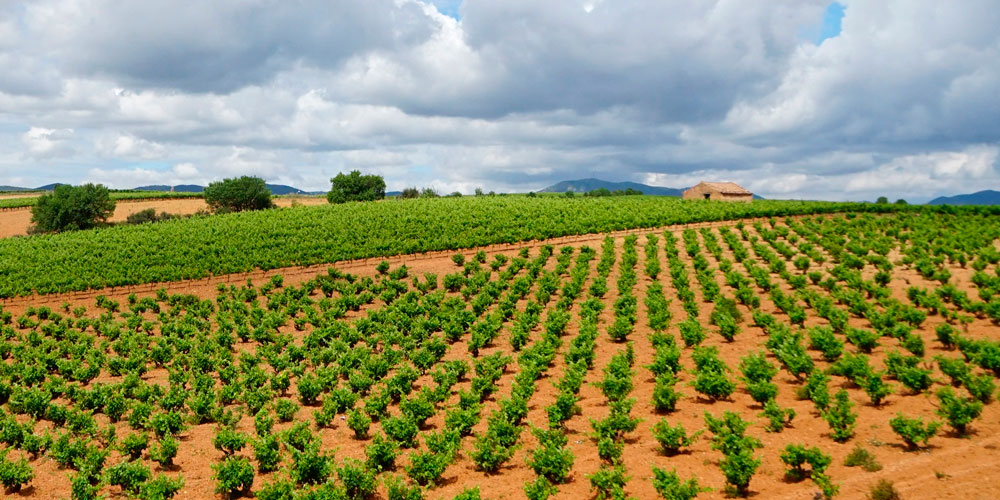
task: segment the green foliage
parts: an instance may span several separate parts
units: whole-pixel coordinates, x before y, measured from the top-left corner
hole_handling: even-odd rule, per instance
[[[33,230],[40,232],[68,231],[93,228],[98,224],[107,220],[114,213],[115,203],[111,198],[107,189],[102,185],[86,184],[81,186],[60,185],[56,186],[53,192],[41,195],[33,207],[31,220],[34,225]]]
[[[705,419],[708,430],[713,433],[713,448],[722,452],[725,456],[719,465],[733,494],[745,496],[749,493],[749,483],[761,463],[760,457],[754,455],[754,450],[763,446],[759,439],[743,435],[749,423],[741,419],[737,413],[725,411],[722,418],[715,418],[706,412]]]
[[[352,201],[373,201],[383,199],[385,195],[385,183],[383,177],[376,175],[363,175],[356,169],[347,174],[339,173],[331,179],[332,186],[326,197],[329,203],[337,204]]]
[[[524,488],[525,496],[530,500],[545,500],[559,492],[558,488],[543,476],[538,476],[535,480],[526,482]]]
[[[184,485],[183,477],[171,478],[165,476],[159,475],[154,478],[142,484],[139,489],[138,498],[141,500],[166,500],[174,497]]]
[[[561,483],[566,480],[575,460],[572,451],[565,447],[567,443],[567,439],[561,430],[552,430],[548,431],[537,429],[533,431],[539,440],[540,446],[534,450],[528,458],[527,463],[537,475],[544,477],[552,483]]]
[[[177,439],[171,436],[164,436],[159,442],[157,446],[150,449],[150,458],[164,467],[168,467],[172,465],[177,453],[179,445]]]
[[[984,406],[982,402],[969,398],[962,398],[956,395],[954,391],[949,387],[941,387],[936,394],[939,402],[937,412],[938,415],[946,419],[949,425],[953,428],[954,432],[960,435],[966,434],[967,426],[975,419],[979,417]]]
[[[735,384],[727,375],[729,369],[722,360],[718,358],[718,350],[713,347],[699,347],[694,350],[693,356],[697,369],[696,377],[692,385],[698,393],[713,401],[728,398],[735,389]]]
[[[872,486],[867,497],[870,500],[901,500],[902,496],[895,487],[892,481],[885,479],[880,479],[878,483]]]
[[[19,491],[22,487],[30,482],[34,477],[34,472],[32,468],[24,458],[17,461],[12,461],[7,458],[8,449],[0,451],[0,482],[8,491],[15,492]]]
[[[151,473],[150,469],[139,461],[129,461],[107,468],[106,473],[108,484],[112,485],[119,486],[124,490],[132,494],[138,493],[140,486],[151,477]]]
[[[690,500],[696,497],[699,493],[703,492],[712,491],[708,488],[702,488],[699,484],[696,478],[691,478],[685,481],[681,480],[677,474],[676,469],[669,472],[658,468],[654,466],[652,469],[654,476],[652,481],[655,489],[662,499],[667,500]]]
[[[366,463],[368,467],[379,472],[393,470],[395,467],[395,461],[399,451],[398,445],[392,439],[387,439],[381,434],[376,434],[369,445],[365,449],[367,459]]]
[[[404,416],[398,417],[390,417],[382,420],[382,428],[386,435],[397,442],[402,448],[412,448],[417,446],[416,438],[419,431],[417,423],[411,418]]]
[[[254,452],[254,457],[257,462],[259,472],[264,473],[270,472],[276,470],[281,461],[281,456],[279,442],[275,435],[267,434],[256,439],[253,444]]]
[[[254,470],[248,458],[228,456],[222,462],[211,465],[214,472],[213,477],[216,481],[216,492],[232,495],[244,495],[249,492],[253,482],[254,476]]]
[[[882,469],[882,466],[878,462],[873,454],[859,444],[845,457],[844,465],[850,467],[861,467],[868,472],[875,472]]]
[[[783,409],[773,399],[765,402],[761,415],[769,421],[765,426],[765,430],[769,432],[780,432],[786,428],[791,426],[791,422],[796,417],[796,412],[792,408]]]
[[[911,449],[916,449],[921,442],[926,446],[930,438],[936,435],[940,422],[932,421],[925,425],[922,419],[905,417],[902,413],[897,413],[896,417],[890,420],[890,425],[893,431],[903,439],[904,443]]]
[[[817,447],[809,447],[799,444],[788,444],[780,456],[782,462],[786,464],[789,468],[786,472],[786,477],[795,481],[799,481],[813,474],[819,473],[822,474],[832,462],[832,457],[824,453]],[[810,469],[806,470],[804,465],[808,465]]]
[[[823,418],[828,424],[831,430],[831,436],[835,441],[842,442],[849,440],[854,434],[854,428],[856,424],[857,414],[852,411],[853,405],[846,390],[842,389],[835,394],[833,403],[827,410],[822,413]]]
[[[370,417],[359,409],[354,409],[347,413],[347,426],[354,432],[357,439],[366,439],[368,436],[369,429],[372,422]]]
[[[516,446],[504,446],[500,439],[489,433],[478,438],[475,443],[473,451],[469,453],[469,456],[478,468],[489,474],[497,472],[501,466],[511,458],[516,450]]]
[[[275,207],[271,195],[264,180],[257,177],[243,176],[238,178],[230,178],[210,183],[203,192],[205,201],[215,213],[224,213],[259,210]]]
[[[626,496],[624,491],[624,487],[630,477],[626,474],[625,467],[621,465],[610,466],[604,463],[595,473],[587,476],[590,482],[592,490],[596,490],[596,498],[599,500],[611,499],[612,500],[624,500]]]
[[[337,475],[343,485],[349,499],[363,499],[368,498],[374,495],[376,490],[376,474],[362,462],[352,459],[345,459],[342,465],[337,470]]]
[[[683,395],[675,390],[675,386],[677,382],[677,377],[671,373],[666,373],[656,377],[652,396],[654,409],[659,412],[671,412],[675,410],[676,404]]]
[[[669,456],[675,455],[680,452],[682,448],[689,446],[704,432],[700,430],[689,436],[683,426],[679,422],[676,427],[672,427],[665,419],[662,419],[653,426],[653,433],[654,437],[661,446],[665,454]]]
[[[435,484],[439,481],[445,470],[451,461],[451,457],[446,454],[430,452],[415,452],[410,454],[410,465],[407,469],[407,473],[411,479],[421,485],[430,485]]]
[[[230,456],[244,448],[250,438],[247,435],[230,428],[223,427],[217,430],[215,437],[213,439],[213,444],[216,449],[223,452],[226,456]]]
[[[318,442],[314,442],[301,451],[292,449],[292,464],[290,468],[290,477],[295,480],[297,484],[320,484],[326,481],[332,472],[333,457],[323,452]]]
[[[291,400],[285,399],[278,399],[275,405],[275,413],[279,420],[283,422],[290,422],[295,418],[295,414],[298,412],[299,406]]]

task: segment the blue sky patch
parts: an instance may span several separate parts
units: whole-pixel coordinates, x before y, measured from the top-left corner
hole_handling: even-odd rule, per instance
[[[459,8],[463,0],[432,0],[433,5],[443,14],[458,20],[460,20]]]
[[[819,33],[815,41],[816,45],[820,45],[824,40],[838,36],[841,32],[841,25],[844,14],[845,6],[835,1],[829,5],[825,11]]]

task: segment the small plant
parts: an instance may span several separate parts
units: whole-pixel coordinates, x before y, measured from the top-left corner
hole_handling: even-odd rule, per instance
[[[229,428],[223,427],[218,430],[213,440],[213,444],[216,449],[222,452],[227,456],[231,456],[244,448],[248,441],[248,435]]]
[[[764,404],[764,410],[760,415],[769,420],[764,429],[770,432],[780,432],[786,428],[791,426],[791,422],[796,417],[796,412],[792,408],[782,409],[773,399]]]
[[[859,467],[868,472],[875,472],[881,470],[882,466],[870,452],[859,444],[848,454],[844,461],[844,465],[850,467]]]
[[[842,389],[836,393],[833,405],[821,414],[828,424],[831,430],[831,437],[836,441],[841,442],[849,440],[854,434],[854,430],[857,414],[852,411],[853,404],[850,400],[846,390]]]
[[[164,436],[159,442],[158,446],[150,449],[150,458],[158,463],[163,467],[169,467],[173,465],[173,459],[176,457],[179,445],[177,439],[171,436]]]
[[[676,376],[671,373],[666,373],[656,377],[653,392],[653,405],[657,412],[671,412],[675,410],[676,404],[683,395],[675,390],[675,386],[677,382]]]
[[[369,429],[372,422],[370,417],[362,411],[358,409],[353,409],[347,413],[347,426],[354,432],[357,439],[366,439],[368,436]]]
[[[147,433],[133,433],[122,439],[119,444],[119,448],[122,453],[123,454],[128,456],[130,460],[135,460],[141,457],[143,451],[148,447],[149,437]]]
[[[537,475],[544,477],[552,483],[561,483],[565,481],[573,465],[575,458],[571,450],[565,447],[568,441],[566,437],[561,430],[554,430],[548,431],[537,429],[533,432],[539,440],[541,446],[535,449],[527,460],[527,464],[532,468]]]
[[[704,431],[700,430],[689,436],[683,426],[678,423],[676,427],[672,427],[665,419],[662,419],[654,425],[653,432],[655,438],[662,448],[664,453],[669,456],[676,455],[683,448],[691,445]]]
[[[937,397],[939,401],[939,406],[936,413],[947,420],[949,425],[953,428],[954,432],[960,435],[965,435],[969,424],[982,413],[983,403],[974,399],[958,397],[950,387],[942,387],[937,392]]]
[[[897,413],[896,417],[890,420],[890,425],[893,431],[902,438],[910,450],[918,448],[919,443],[923,443],[926,446],[930,438],[937,434],[940,423],[935,421],[930,422],[925,425],[922,419],[918,418],[907,418],[901,413]]]
[[[881,479],[879,482],[872,486],[867,497],[870,500],[901,500],[902,498],[900,494],[892,482],[886,479]]]
[[[545,500],[559,492],[558,488],[553,484],[544,476],[539,476],[533,481],[529,481],[525,483],[524,490],[526,497],[530,500]]]
[[[278,399],[275,405],[275,414],[281,422],[289,422],[293,420],[299,408],[297,404],[290,400],[286,399]]]
[[[0,483],[10,492],[17,492],[34,478],[34,473],[32,468],[26,459],[22,458],[15,462],[7,459],[8,448],[0,452]]]
[[[250,461],[246,458],[229,456],[220,463],[211,466],[214,472],[213,477],[216,481],[216,492],[232,495],[244,495],[248,493],[253,482],[254,476],[254,471]]]
[[[399,453],[397,444],[390,439],[386,439],[382,434],[376,434],[365,450],[367,459],[366,463],[368,467],[379,472],[391,470],[395,469],[395,460]]]
[[[590,482],[592,490],[596,490],[598,500],[610,499],[617,500],[623,500],[627,497],[624,492],[624,487],[629,478],[623,465],[618,465],[612,466],[604,464],[593,474],[587,476]]]
[[[676,469],[669,472],[658,468],[654,466],[652,469],[654,474],[653,485],[660,497],[666,500],[690,500],[696,497],[699,493],[703,492],[712,491],[708,488],[701,488],[696,478],[691,478],[686,481],[682,481],[677,474]]]
[[[516,446],[504,446],[496,436],[488,433],[479,437],[476,441],[474,450],[469,455],[475,464],[482,470],[490,474],[494,473],[513,456]]]
[[[343,465],[337,469],[337,475],[344,487],[348,498],[355,499],[362,499],[371,497],[375,494],[376,488],[376,474],[363,463],[354,459],[345,459]]]
[[[832,457],[822,452],[819,448],[815,447],[806,448],[803,444],[789,444],[785,448],[780,457],[783,463],[790,467],[786,472],[786,477],[794,481],[800,481],[817,473],[822,474],[832,462]],[[809,465],[809,470],[805,470],[805,465]]]
[[[184,480],[180,477],[172,479],[165,476],[159,475],[154,478],[142,484],[139,489],[138,498],[141,500],[166,500],[174,497],[184,485]]]
[[[129,461],[110,467],[106,471],[106,477],[109,484],[119,486],[124,490],[132,494],[136,494],[140,486],[150,478],[151,474],[151,470],[139,461]]]
[[[258,472],[265,473],[276,470],[281,461],[281,456],[279,442],[276,436],[268,434],[257,439],[254,443],[254,456],[258,466]]]
[[[416,482],[421,485],[437,484],[450,461],[449,455],[430,452],[415,452],[410,455],[410,465],[407,469],[407,474]]]

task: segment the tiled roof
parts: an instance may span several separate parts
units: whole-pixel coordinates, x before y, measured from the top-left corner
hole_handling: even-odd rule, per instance
[[[744,188],[732,182],[703,182],[701,183],[714,190],[724,194],[745,195],[751,195],[752,193]]]

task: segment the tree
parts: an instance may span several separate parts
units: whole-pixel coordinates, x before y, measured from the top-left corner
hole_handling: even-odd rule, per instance
[[[32,231],[45,232],[87,229],[94,227],[100,222],[104,222],[114,213],[115,203],[110,197],[108,189],[102,185],[86,184],[81,186],[58,185],[52,193],[41,195],[32,210],[32,221],[35,225]]]
[[[402,190],[401,195],[400,193],[400,198],[405,199],[409,199],[418,198],[420,195],[420,191],[415,187],[410,187]]]
[[[880,196],[876,201],[877,204],[888,204],[889,202],[886,196]]]
[[[385,198],[385,182],[382,176],[374,175],[362,175],[357,169],[346,175],[342,173],[331,179],[332,187],[327,196],[328,201],[335,204],[353,201],[373,201]]]
[[[210,183],[204,190],[204,197],[206,202],[215,213],[225,213],[272,208],[275,206],[271,198],[271,194],[264,180],[257,177],[243,176],[238,178],[232,178]]]

